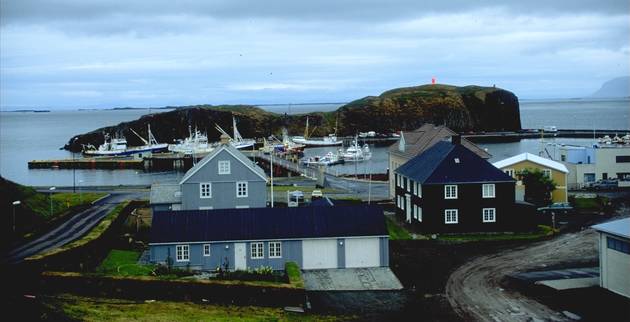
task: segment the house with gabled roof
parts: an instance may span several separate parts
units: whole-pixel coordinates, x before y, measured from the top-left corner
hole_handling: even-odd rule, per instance
[[[395,200],[398,215],[417,231],[426,232],[472,232],[521,230],[518,226],[523,220],[515,211],[515,180],[463,145],[459,136],[452,136],[451,141],[439,141],[395,170]]]
[[[544,175],[553,180],[557,187],[551,193],[552,202],[568,202],[567,181],[569,170],[563,163],[542,157],[529,153],[522,153],[492,164],[512,177],[518,179],[518,172],[528,169],[541,171]],[[524,192],[526,188],[519,179],[516,186],[516,198],[519,200],[524,200]]]
[[[152,185],[151,194],[151,204],[154,210],[201,210],[235,208],[257,208],[266,207],[267,201],[267,191],[266,187],[267,177],[264,171],[251,160],[231,145],[228,140],[222,137],[222,143],[189,170],[185,174],[178,184],[179,188],[173,185],[163,184]]]
[[[239,209],[199,210],[168,212],[158,212],[154,214],[149,245],[150,249],[150,261],[154,263],[170,263],[176,267],[185,267],[195,270],[213,270],[219,267],[226,267],[231,270],[243,270],[267,265],[275,270],[283,270],[286,262],[291,261],[295,262],[303,269],[353,268],[360,267],[387,267],[389,263],[388,252],[388,235],[382,208],[374,205],[343,206]]]
[[[388,152],[389,156],[389,169],[390,197],[394,198],[395,184],[394,171],[400,166],[431,147],[435,144],[458,134],[445,126],[438,126],[428,123],[415,130],[408,132],[401,132],[400,139],[397,143],[391,145]],[[484,159],[488,159],[492,156],[484,149],[464,138],[461,138],[461,144],[479,156]]]

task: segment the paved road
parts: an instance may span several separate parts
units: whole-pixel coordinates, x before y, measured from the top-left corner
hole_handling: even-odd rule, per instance
[[[38,238],[20,246],[15,248],[8,253],[4,261],[11,264],[19,263],[29,256],[61,246],[80,237],[93,227],[117,205],[124,200],[144,198],[144,193],[113,193],[108,197],[97,202],[91,207],[75,215],[65,222]]]
[[[447,282],[446,289],[447,298],[455,311],[466,320],[491,321],[540,321],[547,320],[564,321],[569,319],[565,316],[534,300],[526,297],[515,291],[502,289],[500,283],[505,276],[535,268],[570,262],[596,260],[598,255],[596,232],[590,228],[583,231],[563,235],[553,239],[522,247],[503,251],[497,254],[488,255],[479,257],[460,267],[452,273]]]
[[[389,182],[384,182],[372,181],[371,183],[363,180],[355,180],[346,178],[336,177],[332,175],[326,174],[326,186],[337,189],[347,191],[351,194],[366,201],[371,194],[371,200],[378,200],[389,199]]]

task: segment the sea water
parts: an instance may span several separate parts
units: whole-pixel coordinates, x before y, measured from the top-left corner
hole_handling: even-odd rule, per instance
[[[180,172],[145,172],[137,170],[102,170],[28,169],[27,161],[36,160],[73,158],[72,153],[61,149],[71,137],[107,126],[115,125],[121,122],[134,120],[155,110],[86,110],[84,111],[55,111],[44,113],[0,112],[0,175],[8,179],[25,185],[44,186],[73,186],[118,185],[146,185],[157,182],[174,182],[184,175]],[[630,132],[630,100],[604,100],[522,101],[520,105],[522,128],[540,128],[551,124],[561,129],[610,129]],[[492,162],[524,152],[538,153],[543,146],[549,153],[553,153],[558,146],[551,143],[564,144],[587,145],[593,144],[593,139],[580,139],[559,138],[541,143],[539,139],[527,139],[509,143],[484,143],[479,145],[492,154]],[[368,162],[333,166],[329,168],[329,172],[343,174],[386,173],[388,165],[387,146],[378,146],[370,145],[374,157]],[[320,110],[335,110],[340,104],[309,105],[279,105],[263,107],[277,113],[292,113]],[[314,148],[305,150],[306,155],[323,155],[329,151],[336,151],[336,148]]]

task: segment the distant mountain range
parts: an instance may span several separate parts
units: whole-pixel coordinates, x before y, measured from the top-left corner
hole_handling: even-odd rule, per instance
[[[630,76],[625,76],[612,79],[604,83],[601,88],[591,95],[591,97],[596,98],[625,98],[630,97]]]

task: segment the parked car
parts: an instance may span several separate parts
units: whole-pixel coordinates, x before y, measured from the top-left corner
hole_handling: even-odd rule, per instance
[[[303,202],[304,200],[304,194],[302,191],[297,190],[289,192],[289,196],[290,200],[288,201],[292,201]]]
[[[549,213],[562,214],[566,214],[572,211],[574,209],[573,208],[569,203],[565,202],[557,202],[545,207],[543,207],[537,208],[538,212],[546,214]]]
[[[315,199],[322,198],[323,196],[323,194],[321,190],[313,190],[311,194],[311,198],[312,200]]]
[[[615,180],[607,179],[605,180],[600,180],[591,184],[588,188],[594,190],[612,190],[618,188],[618,182]]]

